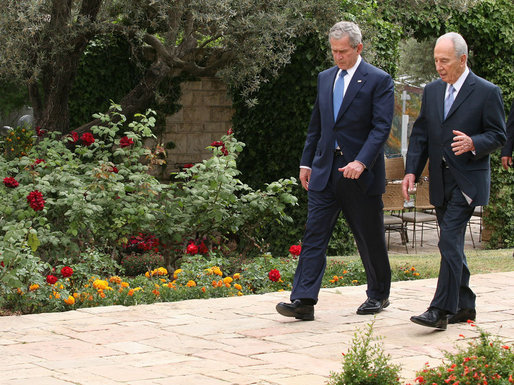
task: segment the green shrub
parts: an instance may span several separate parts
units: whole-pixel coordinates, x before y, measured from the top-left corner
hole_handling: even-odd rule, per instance
[[[342,367],[342,373],[331,372],[328,385],[391,385],[400,384],[399,376],[400,370],[400,366],[391,363],[391,357],[383,352],[383,344],[376,342],[380,338],[372,336],[374,321],[367,325],[366,329],[355,332],[351,345],[344,357]]]
[[[132,253],[128,255],[123,256],[121,263],[122,266],[126,275],[130,276],[134,276],[146,273],[148,271],[165,265],[165,261],[163,256],[155,252],[148,252],[139,254],[137,253]]]

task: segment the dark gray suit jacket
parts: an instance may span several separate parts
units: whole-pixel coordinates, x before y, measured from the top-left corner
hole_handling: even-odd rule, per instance
[[[429,158],[430,201],[436,207],[444,204],[443,170],[441,166],[443,155],[460,189],[472,200],[470,206],[487,205],[490,191],[490,154],[502,146],[506,139],[504,111],[500,88],[495,85],[477,76],[470,71],[446,118],[443,117],[443,111],[446,83],[439,79],[427,85],[424,90],[420,114],[414,124],[409,144],[406,163],[406,173],[415,173],[417,181]],[[454,135],[451,130],[459,130],[472,138],[475,148],[475,155],[470,151],[456,157],[451,147]]]
[[[513,101],[507,121],[507,125],[506,129],[507,133],[507,140],[501,151],[501,156],[504,157],[504,156],[511,157],[514,149],[514,101]]]

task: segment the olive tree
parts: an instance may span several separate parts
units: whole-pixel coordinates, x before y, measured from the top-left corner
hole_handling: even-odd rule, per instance
[[[0,79],[18,80],[26,84],[37,124],[48,130],[69,131],[68,103],[70,91],[82,53],[91,39],[108,34],[120,34],[130,42],[134,56],[144,67],[144,74],[138,84],[119,101],[126,116],[144,110],[154,99],[159,86],[166,78],[209,75],[219,75],[230,84],[243,85],[242,91],[247,97],[265,80],[260,76],[265,68],[270,75],[287,63],[299,37],[308,32],[325,31],[336,19],[337,1],[277,0],[269,2],[257,0],[24,0],[0,0]]]

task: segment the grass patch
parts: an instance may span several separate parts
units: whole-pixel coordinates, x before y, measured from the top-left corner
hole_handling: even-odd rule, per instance
[[[477,274],[500,272],[514,271],[514,259],[513,255],[514,249],[508,249],[486,250],[474,249],[465,251],[469,267],[472,275]],[[416,254],[390,254],[389,257],[392,270],[398,269],[407,266],[414,266],[423,278],[437,278],[439,272],[440,258],[439,252]],[[355,261],[360,261],[360,257],[356,254],[351,256],[347,256],[329,257],[329,260],[342,261],[348,262]]]

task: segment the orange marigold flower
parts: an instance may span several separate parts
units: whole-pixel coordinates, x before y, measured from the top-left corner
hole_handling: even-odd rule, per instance
[[[225,284],[229,284],[233,281],[232,277],[225,277],[223,280],[223,281]]]
[[[218,266],[213,266],[213,273],[217,275],[222,276],[222,272]]]
[[[128,282],[121,282],[121,284],[120,284],[122,288],[126,288],[130,286]]]
[[[99,294],[101,298],[105,298],[106,296],[106,295],[103,291],[99,291]]]
[[[23,291],[19,288],[17,288],[17,293],[21,295],[23,294]]]
[[[242,286],[241,285],[236,283],[235,285],[234,283],[234,288],[240,291],[242,290]]]
[[[155,290],[152,290],[152,292],[155,296],[159,296],[160,294],[160,293],[157,289],[153,289]]]
[[[73,296],[74,298],[78,298],[79,297],[79,293],[75,292],[74,291]]]
[[[173,278],[176,279],[178,278],[178,274],[179,274],[184,270],[180,269],[178,269],[174,271]]]
[[[196,286],[196,282],[192,280],[189,280],[186,285],[188,287],[194,287]]]
[[[205,287],[201,287],[203,288],[201,289],[204,294],[206,292],[206,288]]]
[[[217,283],[218,288],[219,287],[222,287],[223,285],[223,280],[219,280]]]
[[[240,279],[240,273],[235,273],[233,276],[234,279]]]
[[[130,289],[127,294],[129,296],[133,296],[135,291],[134,289]]]
[[[33,291],[37,290],[40,286],[37,284],[32,284],[31,286],[30,284],[29,291]]]
[[[231,286],[231,284],[229,283],[225,283],[225,286],[228,288],[232,287]]]
[[[211,284],[213,287],[217,287],[218,285],[217,281],[213,280],[211,283]]]
[[[98,290],[103,290],[108,288],[109,286],[108,282],[106,280],[102,280],[98,279],[93,282],[93,287]]]
[[[119,276],[113,276],[109,278],[109,282],[119,284],[123,281],[122,280]]]
[[[72,296],[68,296],[68,298],[63,300],[65,301],[64,302],[68,305],[74,305],[75,303],[75,298]]]

